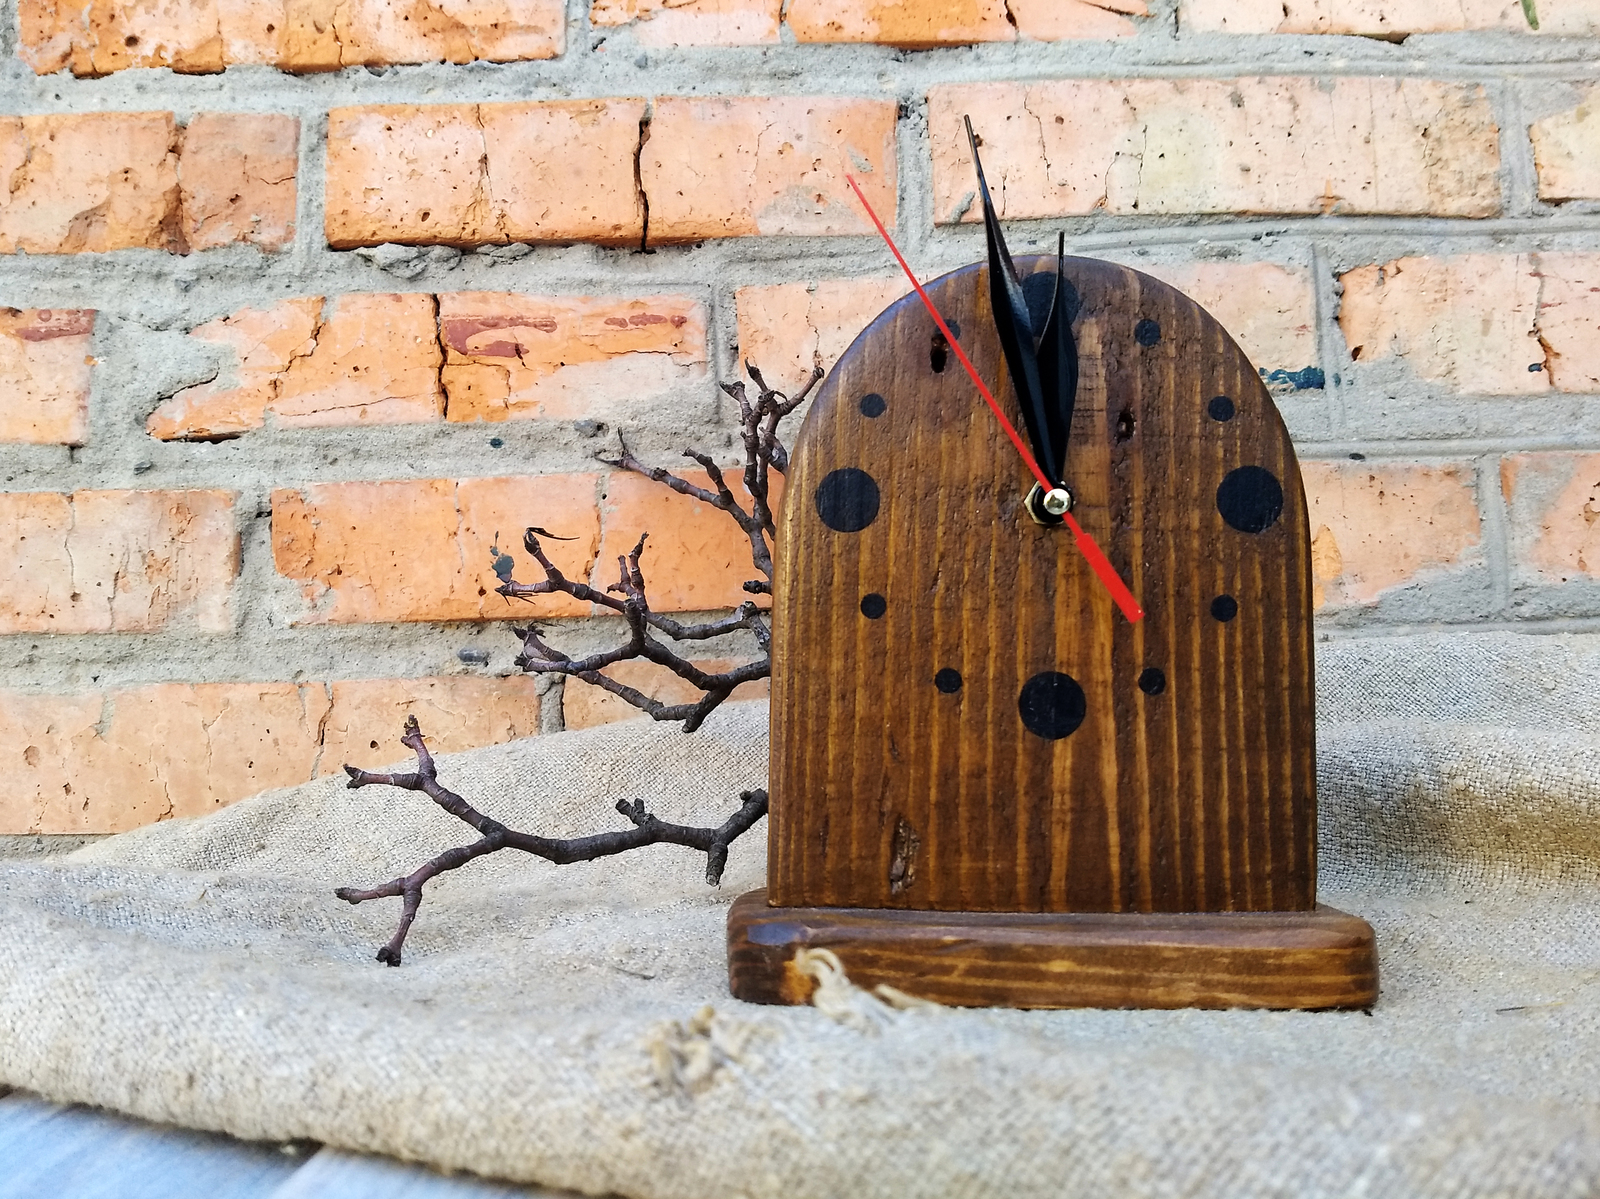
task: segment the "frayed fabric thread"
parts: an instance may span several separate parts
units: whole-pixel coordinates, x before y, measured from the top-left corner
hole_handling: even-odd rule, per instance
[[[857,986],[850,980],[838,955],[827,948],[801,948],[792,960],[796,971],[814,982],[811,1004],[835,1022],[875,1036],[905,1012],[939,1009],[942,1005],[912,996],[886,984],[879,984],[869,992]]]

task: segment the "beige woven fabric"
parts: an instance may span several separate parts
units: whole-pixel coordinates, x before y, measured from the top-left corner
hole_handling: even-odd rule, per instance
[[[1322,897],[1377,926],[1383,993],[1373,1013],[899,1011],[831,982],[827,1010],[750,1007],[727,996],[723,942],[725,904],[764,876],[761,836],[736,843],[723,889],[705,887],[702,856],[667,847],[565,868],[502,853],[430,887],[398,971],[371,958],[393,929],[398,900],[351,908],[332,899],[333,886],[385,881],[469,833],[417,794],[323,782],[262,795],[204,820],[170,822],[97,843],[64,859],[0,864],[0,1079],[56,1097],[252,1138],[307,1138],[501,1177],[650,1199],[978,1196],[1586,1196],[1600,1188],[1600,638],[1491,634],[1319,645]],[[615,798],[641,796],[661,815],[719,819],[765,774],[765,706],[732,705],[693,737],[643,721],[530,740],[443,758],[441,778],[510,825],[567,834],[616,826]]]

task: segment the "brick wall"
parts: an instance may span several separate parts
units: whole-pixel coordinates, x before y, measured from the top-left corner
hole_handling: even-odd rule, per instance
[[[1015,249],[1046,246],[1064,228],[1074,252],[1126,262],[1176,284],[1216,313],[1261,367],[1298,441],[1311,501],[1319,621],[1329,637],[1417,626],[1600,628],[1600,0],[487,0],[483,4],[11,0],[0,10],[0,536],[0,758],[12,782],[0,803],[0,834],[104,832],[212,809],[261,788],[397,758],[400,720],[415,711],[442,750],[619,717],[610,696],[518,676],[505,620],[534,613],[575,649],[598,648],[615,630],[570,601],[515,609],[495,595],[490,552],[535,522],[574,539],[551,547],[569,574],[600,571],[646,527],[652,593],[662,609],[709,611],[737,602],[748,560],[719,515],[596,462],[623,428],[639,455],[667,463],[688,443],[733,456],[715,384],[746,354],[781,379],[833,358],[903,286],[843,183],[856,172],[925,277],[983,256],[959,115],[979,125]],[[618,677],[671,698],[675,681],[634,665]],[[707,659],[737,658],[745,646],[706,644]]]

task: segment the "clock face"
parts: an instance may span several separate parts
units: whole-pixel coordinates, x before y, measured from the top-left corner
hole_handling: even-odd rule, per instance
[[[1298,467],[1284,426],[1254,367],[1210,315],[1169,286],[1124,267],[1071,257],[1064,262],[1079,378],[1062,468],[1077,519],[1104,551],[1147,614],[1135,624],[1122,616],[1064,528],[1039,525],[1023,507],[1032,479],[916,297],[897,302],[855,341],[824,383],[795,445],[780,519],[775,593],[769,889],[773,904],[1030,911],[1290,910],[1313,905],[1315,824],[1309,538]],[[1018,427],[1023,423],[992,318],[986,266],[947,274],[926,289],[960,343]],[[1029,303],[1053,290],[1056,258],[1018,259]]]

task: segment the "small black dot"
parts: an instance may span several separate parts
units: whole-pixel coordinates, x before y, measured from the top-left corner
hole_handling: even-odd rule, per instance
[[[1166,680],[1163,672],[1157,668],[1151,667],[1145,669],[1140,675],[1137,682],[1139,689],[1147,695],[1155,696],[1163,693],[1166,687]]]
[[[1228,525],[1242,532],[1254,534],[1261,533],[1276,523],[1283,511],[1284,495],[1280,482],[1270,471],[1258,466],[1246,466],[1230,471],[1218,488],[1216,495],[1217,508]]]
[[[1159,325],[1156,321],[1149,319],[1142,319],[1136,326],[1134,336],[1139,345],[1146,347],[1151,347],[1157,344],[1161,338],[1161,330]]]
[[[1214,420],[1220,422],[1225,422],[1231,419],[1235,414],[1235,406],[1230,397],[1223,395],[1217,395],[1210,400],[1207,410],[1209,416]]]
[[[493,437],[489,441],[489,445],[493,448],[502,448],[504,444],[503,438]]]
[[[936,673],[933,680],[938,691],[945,694],[952,694],[960,690],[963,684],[962,675],[957,671],[950,668],[943,668]]]
[[[858,532],[869,526],[877,517],[880,503],[880,492],[875,480],[866,472],[856,468],[839,468],[826,475],[815,493],[815,507],[824,524],[836,531],[848,533]]]
[[[1234,619],[1238,612],[1238,602],[1230,595],[1225,594],[1216,597],[1212,602],[1210,607],[1211,615],[1220,622],[1226,623]]]
[[[867,618],[875,620],[880,618],[885,614],[887,605],[884,597],[877,593],[870,593],[862,598],[860,602],[860,610]]]
[[[1134,433],[1136,425],[1135,419],[1130,409],[1123,409],[1117,419],[1115,429],[1115,437],[1118,442],[1125,442],[1131,439]]]
[[[1025,728],[1044,739],[1055,740],[1068,736],[1082,724],[1087,711],[1086,695],[1077,681],[1065,673],[1050,671],[1035,675],[1025,683],[1019,695],[1019,711]]]
[[[874,392],[864,395],[859,402],[859,411],[868,418],[875,418],[883,414],[887,406],[885,398],[880,394]]]

